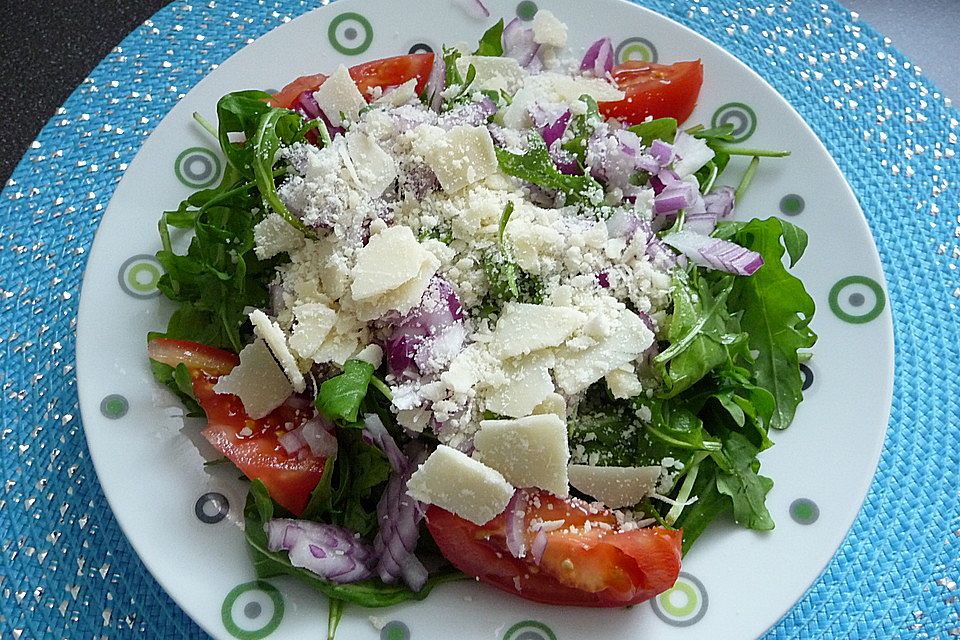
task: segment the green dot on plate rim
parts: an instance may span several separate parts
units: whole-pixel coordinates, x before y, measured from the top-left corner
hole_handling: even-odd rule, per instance
[[[538,10],[537,4],[530,0],[523,0],[517,5],[516,12],[517,15],[521,20],[528,21],[532,20],[536,14]]]

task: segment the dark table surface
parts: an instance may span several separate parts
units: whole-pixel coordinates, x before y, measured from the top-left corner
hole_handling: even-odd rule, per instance
[[[105,55],[139,24],[167,4],[169,0],[46,0],[34,1],[4,1],[0,7],[0,159],[0,184],[6,181],[29,144],[37,135],[44,124]],[[960,0],[916,0],[907,19],[903,14],[904,0],[840,0],[891,38],[914,62],[921,65],[946,93],[960,100],[960,78],[951,67],[957,61],[960,50],[955,32],[960,20]]]

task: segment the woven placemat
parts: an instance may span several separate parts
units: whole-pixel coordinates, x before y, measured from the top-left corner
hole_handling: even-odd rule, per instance
[[[960,344],[958,329],[960,208],[956,188],[960,178],[956,156],[959,114],[886,39],[831,0],[762,5],[728,0],[645,0],[642,4],[671,17],[712,39],[755,69],[791,102],[825,143],[852,185],[870,222],[887,276],[896,336],[896,377],[890,429],[875,480],[850,534],[820,579],[767,636],[771,638],[945,638],[960,635],[960,601],[955,582],[960,571]],[[3,407],[0,440],[0,638],[182,638],[205,637],[145,570],[112,517],[89,459],[77,409],[74,326],[82,274],[95,229],[124,170],[148,134],[183,94],[239,47],[320,3],[289,0],[222,0],[203,4],[173,3],[127,37],[92,73],[40,133],[0,195],[0,381]]]

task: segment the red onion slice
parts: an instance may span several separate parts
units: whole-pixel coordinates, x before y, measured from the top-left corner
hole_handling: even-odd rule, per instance
[[[585,73],[590,73],[596,77],[603,77],[612,70],[614,63],[614,50],[610,38],[605,37],[598,40],[591,44],[587,50],[581,62],[580,70]]]
[[[522,558],[526,555],[525,518],[527,503],[526,492],[518,488],[504,510],[506,520],[505,527],[506,546],[509,552],[516,558]]]
[[[348,583],[363,580],[372,577],[373,549],[357,536],[345,528],[306,520],[284,519],[272,519],[264,525],[268,538],[268,549],[273,552],[282,550],[288,552],[291,564],[311,571],[322,578],[338,583]]]
[[[520,67],[529,68],[535,61],[539,62],[537,55],[541,46],[534,41],[533,28],[525,27],[519,18],[514,18],[505,26],[503,34],[504,56],[516,59]],[[534,71],[539,69],[530,69]]]
[[[489,18],[491,14],[485,5],[479,0],[455,0],[455,3],[465,11],[470,18],[478,19]]]
[[[683,231],[663,237],[663,242],[677,250],[697,265],[712,269],[740,275],[751,275],[763,265],[763,259],[761,255],[731,242],[695,233],[691,231]]]
[[[402,470],[391,475],[377,508],[380,527],[374,541],[374,549],[378,557],[376,572],[384,582],[393,583],[401,579],[415,591],[421,590],[427,579],[427,571],[414,554],[419,536],[419,524],[423,517],[423,510],[416,500],[407,495],[407,484],[411,475],[427,457],[427,452],[418,446],[415,450],[408,450],[410,457],[404,457]]]

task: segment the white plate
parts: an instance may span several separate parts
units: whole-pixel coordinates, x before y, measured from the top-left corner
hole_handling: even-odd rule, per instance
[[[574,3],[542,0],[570,26],[572,49],[580,51],[597,36],[610,35],[621,56],[654,56],[663,62],[702,57],[706,74],[700,102],[689,123],[734,122],[753,147],[790,148],[791,158],[763,162],[748,194],[737,207],[742,214],[787,216],[809,232],[810,246],[797,271],[819,306],[813,326],[820,337],[809,370],[810,388],[792,427],[774,435],[777,445],[762,455],[763,471],[777,482],[767,501],[778,528],[765,535],[718,523],[685,559],[679,586],[650,603],[624,610],[574,610],[531,604],[471,582],[441,586],[425,601],[377,611],[349,608],[341,626],[340,638],[524,638],[747,638],[761,635],[792,607],[823,570],[852,524],[872,478],[882,444],[891,401],[894,339],[879,260],[862,212],[831,157],[802,120],[772,88],[732,56],[690,30],[642,8],[615,0]],[[196,436],[197,424],[184,423],[174,398],[152,380],[145,353],[145,333],[163,328],[172,307],[156,293],[157,217],[193,190],[216,180],[223,165],[215,144],[190,118],[194,110],[212,116],[217,98],[231,90],[280,87],[296,76],[401,53],[426,44],[437,51],[441,42],[474,41],[492,21],[477,21],[448,0],[426,0],[415,3],[341,0],[280,27],[237,53],[196,86],[163,120],[128,169],[98,230],[85,276],[79,314],[77,358],[82,415],[89,446],[104,491],[123,530],[152,574],[189,615],[217,638],[318,638],[326,622],[326,599],[289,578],[256,584],[241,530],[245,489],[234,470],[201,464],[213,451]],[[512,16],[533,3],[488,2],[493,16]],[[370,623],[371,614],[390,624],[381,632]],[[746,163],[730,168],[732,182]]]

